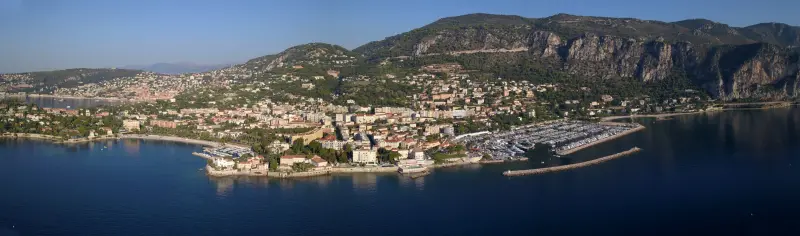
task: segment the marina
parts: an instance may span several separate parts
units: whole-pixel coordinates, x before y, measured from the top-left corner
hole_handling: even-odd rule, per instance
[[[617,123],[605,122],[595,123],[584,121],[572,121],[564,120],[545,124],[525,126],[508,131],[464,137],[461,141],[465,143],[470,150],[487,154],[494,160],[507,160],[517,158],[538,145],[549,145],[556,154],[560,156],[569,154],[590,146],[643,129],[644,127],[635,123]]]

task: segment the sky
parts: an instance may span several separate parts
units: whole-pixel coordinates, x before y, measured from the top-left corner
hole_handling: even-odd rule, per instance
[[[797,12],[800,7],[799,0],[671,0],[667,1],[629,0],[570,0],[566,1],[546,0],[493,0],[489,1],[467,0],[291,0],[283,1],[261,0],[0,0],[0,73],[10,73],[84,67],[92,68],[150,64],[162,62],[190,62],[202,64],[222,64],[242,62],[255,57],[276,53],[295,45],[313,42],[321,42],[337,44],[349,49],[423,26],[440,18],[473,13],[507,14],[538,18],[563,13],[578,15],[637,18],[670,22],[693,18],[704,18],[734,26],[744,26],[765,22],[780,22],[798,26],[800,22]]]

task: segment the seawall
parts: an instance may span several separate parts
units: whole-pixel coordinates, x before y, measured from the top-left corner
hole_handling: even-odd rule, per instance
[[[318,170],[303,172],[269,172],[268,171],[267,176],[273,178],[295,178],[308,177],[319,176],[328,175],[332,172],[328,169],[323,169],[325,170]]]
[[[635,147],[629,150],[607,156],[592,160],[573,164],[551,167],[533,169],[521,170],[511,170],[503,172],[503,175],[508,176],[513,176],[534,175],[567,170],[585,167],[593,165],[602,163],[617,158],[635,153],[641,151],[641,148]]]
[[[331,168],[331,173],[397,173],[399,169],[395,166],[393,167],[380,167],[362,168],[358,167],[354,168]]]
[[[213,176],[219,177],[226,176],[267,176],[269,172],[266,170],[247,171],[235,170],[216,170],[211,167],[207,165],[205,166],[208,175]]]

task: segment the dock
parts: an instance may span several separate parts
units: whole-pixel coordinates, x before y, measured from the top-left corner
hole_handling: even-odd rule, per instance
[[[458,141],[471,149],[488,155],[494,160],[504,160],[515,159],[525,155],[523,154],[541,144],[550,145],[553,151],[560,155],[566,155],[594,145],[620,137],[644,129],[642,125],[636,123],[594,122],[571,120],[559,120],[551,122],[529,125],[502,132],[475,135],[462,138]]]
[[[637,147],[634,147],[629,150],[607,156],[592,160],[573,164],[542,168],[522,170],[511,170],[503,172],[503,175],[508,176],[515,176],[534,175],[567,170],[585,167],[601,163],[624,156],[639,152],[641,149]]]
[[[608,136],[605,136],[596,140],[592,141],[573,148],[562,150],[556,151],[556,155],[557,154],[561,156],[568,155],[573,153],[595,145],[619,138],[645,129],[645,127],[641,125],[637,124],[638,125],[634,128],[623,131],[623,132]],[[607,122],[601,122],[600,124],[615,126],[626,125],[622,123]]]

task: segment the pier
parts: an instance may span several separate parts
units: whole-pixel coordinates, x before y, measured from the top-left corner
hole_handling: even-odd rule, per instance
[[[562,171],[572,169],[580,168],[602,163],[613,159],[632,154],[641,151],[641,149],[637,147],[634,147],[629,150],[614,154],[589,161],[566,165],[551,167],[533,169],[508,171],[503,172],[503,175],[508,176],[516,176],[533,175],[554,172]]]

